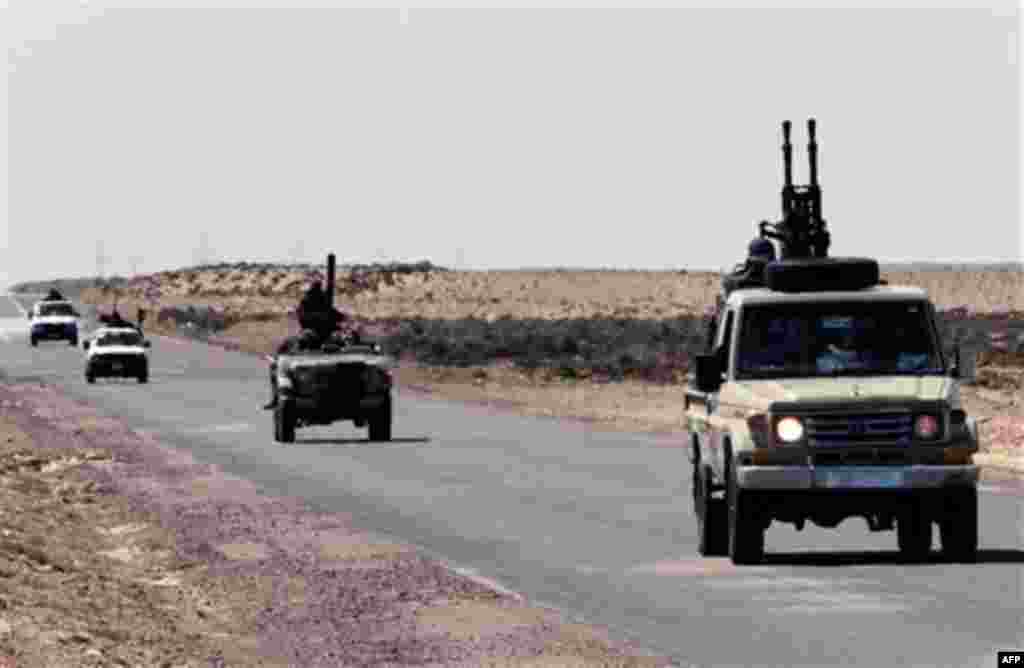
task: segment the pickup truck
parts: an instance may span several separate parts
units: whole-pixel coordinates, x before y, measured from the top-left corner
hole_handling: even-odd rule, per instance
[[[978,467],[971,461],[979,446],[977,426],[960,403],[960,350],[944,351],[933,305],[924,289],[882,284],[793,288],[801,282],[790,277],[784,289],[766,285],[735,289],[722,299],[707,354],[699,355],[686,391],[685,409],[700,553],[705,556],[728,556],[735,564],[755,564],[763,561],[766,531],[773,522],[791,523],[801,531],[807,521],[831,529],[850,517],[863,517],[870,531],[896,531],[901,554],[912,562],[927,559],[933,543],[933,525],[937,525],[943,554],[953,560],[974,561],[978,542]]]
[[[27,316],[30,321],[30,329],[29,338],[31,346],[36,347],[39,341],[48,340],[67,340],[71,346],[77,346],[79,338],[79,314],[71,302],[60,300],[45,300],[37,302],[33,305]]]

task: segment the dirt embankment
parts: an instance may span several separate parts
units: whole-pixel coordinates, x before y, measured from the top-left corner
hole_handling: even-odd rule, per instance
[[[249,483],[198,463],[42,385],[0,385],[0,666],[66,668],[97,666],[223,667],[468,665],[477,666],[663,666],[669,663],[610,639],[598,628],[575,624],[417,555],[410,547],[359,530],[346,516],[317,513],[296,499],[267,497]]]

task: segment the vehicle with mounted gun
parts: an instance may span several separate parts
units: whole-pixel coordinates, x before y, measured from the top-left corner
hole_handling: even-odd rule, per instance
[[[357,428],[368,427],[370,441],[390,441],[393,421],[392,378],[393,358],[383,354],[378,344],[363,342],[357,334],[337,332],[333,306],[335,259],[332,253],[328,258],[325,312],[305,315],[303,335],[283,344],[277,356],[271,358],[271,380],[274,397],[268,407],[273,408],[274,437],[277,442],[290,443],[295,442],[296,428],[351,420]]]
[[[978,428],[961,406],[959,351],[949,360],[943,347],[935,309],[924,289],[884,285],[875,259],[826,257],[813,149],[811,187],[795,188],[790,183],[788,121],[785,125],[786,186],[783,191],[785,224],[762,225],[762,239],[776,239],[782,248],[782,258],[761,257],[723,277],[723,292],[709,342],[710,353],[698,356],[686,395],[686,417],[691,436],[690,456],[701,555],[728,556],[737,564],[757,564],[764,556],[766,531],[774,521],[792,523],[800,531],[807,521],[831,529],[850,517],[863,517],[871,531],[896,531],[902,555],[915,561],[928,557],[937,523],[943,554],[961,561],[975,560],[978,540],[977,469],[971,458],[978,450]],[[814,121],[808,123],[813,148]]]

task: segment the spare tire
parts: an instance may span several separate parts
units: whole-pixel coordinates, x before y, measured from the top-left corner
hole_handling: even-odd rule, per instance
[[[859,290],[878,285],[880,281],[880,269],[877,261],[870,258],[837,258],[826,258],[791,259],[771,262],[765,267],[765,283],[770,290],[784,292],[805,292]]]

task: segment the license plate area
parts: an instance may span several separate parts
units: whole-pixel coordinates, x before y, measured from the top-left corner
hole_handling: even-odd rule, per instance
[[[849,468],[841,470],[817,470],[816,475],[818,486],[826,488],[851,488],[878,489],[895,488],[903,486],[905,481],[905,472],[897,470],[880,470],[876,468],[867,467],[863,468]]]
[[[114,371],[123,371],[124,367],[124,366],[123,362],[116,361],[111,363],[111,369]]]

